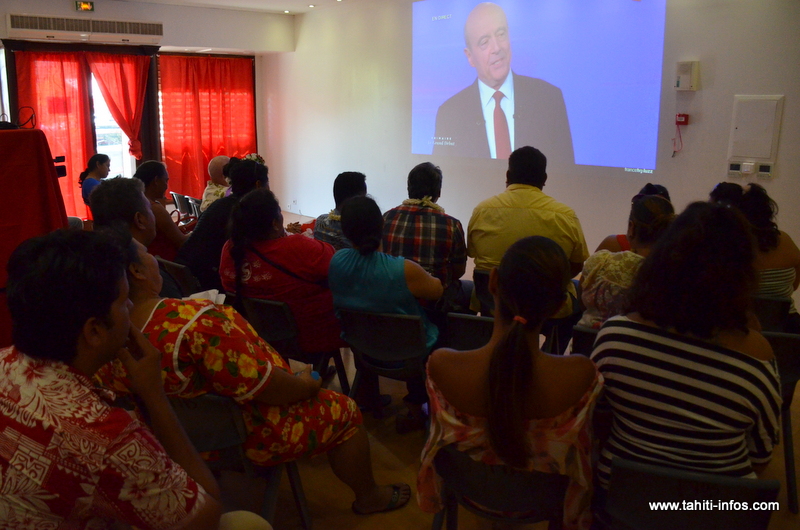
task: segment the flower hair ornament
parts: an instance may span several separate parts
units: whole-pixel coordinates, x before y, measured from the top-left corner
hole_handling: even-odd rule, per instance
[[[265,162],[263,158],[259,154],[255,153],[250,153],[243,157],[242,160],[248,160],[256,162],[262,165],[265,165]]]

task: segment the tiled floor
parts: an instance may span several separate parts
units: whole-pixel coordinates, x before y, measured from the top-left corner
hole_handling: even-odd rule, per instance
[[[423,513],[413,500],[406,507],[393,512],[368,516],[356,516],[349,508],[353,499],[350,490],[336,479],[324,457],[300,460],[299,468],[315,530],[423,530],[431,527],[432,515]],[[426,437],[421,431],[400,436],[395,432],[393,413],[402,409],[400,402],[406,390],[403,383],[381,379],[381,391],[392,395],[393,401],[389,414],[384,419],[376,420],[369,415],[365,415],[365,425],[370,435],[373,467],[377,480],[382,483],[408,482],[414,488],[419,459]],[[786,504],[786,497],[783,448],[779,446],[763,477],[781,480],[781,491],[778,498],[781,509],[773,513],[769,530],[795,530],[800,528],[800,515],[791,515]],[[263,484],[238,475],[230,474],[224,477],[223,488],[227,490],[227,508],[253,509],[257,512]],[[284,476],[274,530],[301,530],[300,521],[296,511],[288,482]],[[792,415],[796,461],[800,458],[800,395],[793,400]],[[486,527],[473,516],[461,509],[459,527],[463,530],[477,530]],[[548,526],[544,523],[524,528],[544,529]],[[346,351],[345,362],[352,368],[350,353]]]

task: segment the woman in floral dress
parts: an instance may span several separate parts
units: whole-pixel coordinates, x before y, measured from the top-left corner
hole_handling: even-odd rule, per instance
[[[294,376],[287,362],[255,332],[246,320],[231,307],[218,305],[206,300],[160,299],[161,278],[156,260],[143,246],[134,240],[128,274],[132,303],[131,320],[163,354],[162,369],[165,389],[170,396],[189,398],[209,393],[232,397],[241,407],[248,434],[244,447],[247,457],[256,465],[272,466],[308,455],[327,453],[334,473],[353,490],[356,496],[353,508],[357,513],[369,513],[402,507],[410,496],[410,487],[405,484],[378,486],[373,479],[369,444],[358,408],[349,397],[320,387],[320,381],[312,378],[310,365]],[[115,362],[104,366],[97,375],[103,384],[119,392],[130,392],[127,375],[121,363]]]
[[[489,288],[495,299],[496,314],[493,334],[489,343],[479,349],[465,352],[441,349],[432,354],[427,366],[428,373],[427,386],[431,407],[430,435],[422,454],[422,463],[418,479],[418,502],[423,511],[434,512],[442,510],[441,480],[436,473],[433,459],[441,448],[451,444],[475,460],[491,465],[504,464],[514,468],[567,475],[570,479],[565,498],[563,528],[587,530],[591,524],[591,419],[593,406],[602,386],[602,378],[591,361],[583,356],[546,355],[539,348],[539,335],[542,323],[556,313],[565,301],[569,274],[568,260],[562,249],[552,240],[542,237],[527,237],[508,248],[498,269],[491,270]]]

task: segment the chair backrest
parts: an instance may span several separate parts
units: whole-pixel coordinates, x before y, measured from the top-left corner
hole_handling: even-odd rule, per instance
[[[489,342],[494,328],[494,319],[490,317],[486,317],[452,312],[447,314],[447,319],[445,329],[445,334],[444,345],[455,350],[468,350],[480,348]]]
[[[562,521],[563,517],[563,507],[565,494],[570,480],[566,475],[550,473],[518,471],[503,465],[489,465],[473,460],[468,454],[458,451],[454,446],[450,445],[439,450],[434,460],[436,471],[441,477],[447,493],[454,494],[459,503],[473,511],[476,504],[494,511],[525,513],[526,517],[517,521],[529,523],[546,520]]]
[[[659,530],[673,530],[677,528],[728,529],[747,530],[768,529],[772,509],[754,510],[752,504],[756,502],[772,502],[776,500],[780,484],[778,480],[758,480],[697,473],[632,462],[617,458],[613,458],[606,510],[612,521],[611,528]],[[677,503],[671,508],[662,504],[662,509],[652,509],[651,503]],[[720,502],[736,503],[732,506],[721,507]],[[687,510],[683,502],[691,503],[693,509]],[[747,503],[749,510],[741,510],[742,503]]]
[[[475,269],[473,273],[473,278],[475,293],[477,298],[480,303],[480,311],[482,316],[490,316],[494,310],[494,299],[489,290],[489,271]]]
[[[376,313],[343,309],[338,309],[337,314],[342,325],[343,337],[359,360],[377,373],[388,377],[403,378],[422,372],[429,350],[426,344],[426,336],[421,317],[408,315]]]
[[[790,407],[795,387],[800,378],[800,335],[778,332],[768,332],[766,331],[762,333],[770,343],[777,361],[779,374],[783,392],[783,410],[788,410]]]
[[[209,466],[215,469],[231,469],[248,471],[249,462],[243,452],[242,445],[246,439],[247,432],[240,408],[231,398],[209,394],[205,394],[194,398],[185,399],[172,397],[170,401],[178,419],[197,452],[221,451],[221,459]]]
[[[191,215],[199,218],[200,214],[200,208],[202,201],[194,197],[186,196],[185,198]]]
[[[599,330],[589,327],[581,325],[573,325],[572,344],[571,352],[574,354],[580,354],[588,357],[591,353]]]
[[[783,332],[788,318],[791,301],[790,299],[766,297],[752,297],[753,306],[753,310],[758,318],[763,331],[779,332]]]
[[[188,296],[202,290],[199,282],[192,272],[187,266],[164,259],[160,257],[156,257],[160,268],[168,273],[173,277],[181,290],[183,296]]]
[[[285,358],[296,358],[302,356],[297,343],[298,329],[293,315],[288,305],[284,302],[262,299],[243,297],[240,301],[246,317],[257,333]]]
[[[171,191],[170,193],[173,199],[174,204],[177,210],[180,212],[181,216],[191,215],[191,213],[185,196],[177,192]]]

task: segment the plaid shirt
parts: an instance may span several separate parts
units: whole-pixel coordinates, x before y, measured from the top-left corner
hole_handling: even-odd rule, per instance
[[[415,261],[431,274],[441,280],[446,287],[457,279],[453,274],[453,267],[465,264],[467,256],[464,232],[460,221],[446,214],[427,207],[406,205],[402,205],[385,212],[384,218],[383,251],[394,256],[400,256]]]

